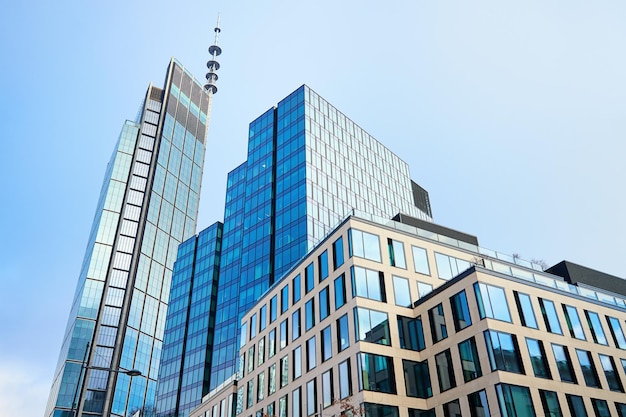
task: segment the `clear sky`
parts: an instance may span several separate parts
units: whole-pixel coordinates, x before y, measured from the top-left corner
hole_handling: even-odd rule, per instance
[[[566,259],[624,278],[626,196],[624,192],[626,141],[626,57],[626,4],[622,1],[384,1],[190,1],[37,1],[7,2],[0,16],[0,295],[0,416],[42,416],[105,170],[124,119],[134,119],[149,82],[161,86],[170,56],[175,56],[198,78],[203,80],[217,12],[221,12],[223,51],[208,140],[198,230],[222,218],[226,173],[245,160],[248,123],[304,82],[410,164],[412,178],[430,192],[435,222],[478,236],[481,246],[530,259],[543,259],[550,265]]]

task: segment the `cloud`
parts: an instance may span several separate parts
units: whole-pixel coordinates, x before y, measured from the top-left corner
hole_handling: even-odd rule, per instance
[[[0,416],[40,417],[44,414],[50,388],[51,380],[50,376],[46,373],[21,359],[17,360],[9,360],[3,357],[0,361]]]

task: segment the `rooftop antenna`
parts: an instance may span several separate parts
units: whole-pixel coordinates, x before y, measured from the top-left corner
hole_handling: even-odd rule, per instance
[[[218,46],[218,38],[221,31],[220,27],[220,17],[218,13],[218,17],[216,27],[214,28],[215,36],[214,44],[209,47],[208,51],[211,56],[207,63],[208,71],[206,75],[206,83],[204,86],[205,90],[211,95],[216,94],[217,90],[216,82],[218,78],[216,71],[219,70],[220,66],[219,61],[218,63],[217,58],[222,52],[221,46]]]

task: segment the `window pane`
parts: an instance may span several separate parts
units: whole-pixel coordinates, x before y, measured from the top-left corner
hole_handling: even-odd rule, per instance
[[[568,404],[572,417],[587,417],[587,414],[582,397],[574,395],[570,395],[566,395]]]
[[[377,311],[358,307],[354,307],[355,331],[357,340],[386,345],[390,345],[390,338],[388,318],[387,313]]]
[[[315,318],[314,299],[310,299],[305,305],[305,330],[307,331],[311,329],[315,324]]]
[[[471,319],[466,294],[464,290],[453,296],[450,300],[453,316],[455,327],[455,329],[457,332],[471,325]]]
[[[495,386],[501,413],[503,417],[535,417],[534,409],[529,389],[528,387],[519,386],[507,384],[499,384]]]
[[[617,372],[615,368],[615,364],[613,358],[609,356],[600,354],[599,357],[610,391],[624,392],[623,387],[621,381]]]
[[[299,378],[302,374],[302,350],[301,346],[298,346],[298,347],[294,349],[293,354],[294,358],[293,359],[293,378],[295,379]]]
[[[292,415],[289,417],[300,417],[301,415],[302,406],[301,401],[301,388],[298,388],[292,391]]]
[[[425,344],[421,316],[414,318],[410,318],[401,316],[397,316],[398,327],[400,343],[402,349],[406,349],[418,351],[425,349]]]
[[[339,370],[339,390],[340,400],[349,397],[352,393],[351,375],[350,360],[348,359],[345,361],[340,363],[338,368]]]
[[[270,358],[274,356],[276,351],[276,331],[277,330],[273,329],[269,332],[268,337],[268,358]]]
[[[311,263],[306,267],[305,272],[305,292],[308,293],[314,288],[315,284],[314,267],[314,265],[315,264]]]
[[[301,296],[301,277],[299,273],[293,280],[292,284],[292,288],[293,294],[292,293],[293,302],[294,304],[300,300]]]
[[[600,387],[599,379],[596,370],[592,357],[590,352],[585,350],[576,349],[576,352],[585,382],[586,385],[592,387]]]
[[[313,337],[307,341],[307,371],[309,371],[314,368],[316,367],[316,341],[315,337]]]
[[[522,293],[514,292],[518,309],[520,316],[521,321],[524,326],[537,329],[538,327],[534,313],[534,311],[530,297],[526,294]]]
[[[318,257],[318,260],[319,280],[320,282],[327,278],[329,273],[328,264],[328,253],[329,252],[325,251]]]
[[[418,298],[421,298],[432,292],[433,288],[434,287],[430,284],[417,281],[418,289]]]
[[[349,232],[350,255],[364,258],[378,262],[381,262],[380,245],[379,236],[353,229],[352,228]]]
[[[621,349],[626,349],[626,340],[622,328],[618,319],[611,317],[607,316],[608,321],[612,336],[616,346]]]
[[[597,399],[591,399],[593,408],[595,413],[596,417],[611,417],[607,402],[605,400]]]
[[[314,415],[317,411],[317,397],[316,382],[316,378],[306,383],[307,399],[307,415]]]
[[[288,335],[288,320],[286,319],[280,323],[280,350],[284,349],[287,345]]]
[[[558,399],[557,393],[552,391],[538,390],[541,398],[543,410],[546,416],[553,417],[562,417],[562,413]]]
[[[319,296],[319,308],[320,322],[326,318],[330,314],[329,295],[329,290],[327,286],[320,291]]]
[[[486,318],[491,318],[508,322],[511,322],[511,319],[505,293],[503,288],[493,286],[482,283],[475,283],[474,287],[480,315],[481,319]]]
[[[443,404],[444,417],[462,417],[461,415],[460,404],[458,399],[457,399],[450,402]]]
[[[409,283],[408,279],[403,278],[395,276],[393,276],[394,296],[396,305],[404,307],[411,307],[412,305]]]
[[[422,274],[426,275],[430,275],[430,271],[428,262],[427,253],[426,249],[418,247],[412,246],[412,251],[415,271]]]
[[[383,276],[381,272],[367,269],[355,266],[351,268],[353,297],[358,296],[386,302]]]
[[[289,286],[287,285],[281,289],[281,313],[285,313],[288,309],[289,305]]]
[[[484,332],[487,348],[492,370],[500,370],[523,374],[524,371],[519,352],[516,336],[506,333],[489,330]]]
[[[489,407],[485,390],[482,390],[468,395],[468,401],[470,409],[471,417],[490,417]]]
[[[527,346],[534,374],[537,377],[551,379],[551,374],[549,366],[546,357],[543,342],[535,339],[526,338]]]
[[[591,331],[594,342],[598,344],[604,345],[608,345],[608,344],[601,322],[599,317],[597,313],[589,311],[584,311],[587,319],[588,325]]]
[[[338,348],[338,352],[340,352],[347,348],[350,344],[349,337],[348,322],[348,318],[347,313],[337,320],[337,330]]]
[[[341,307],[345,304],[346,300],[345,279],[343,274],[334,280],[334,285],[335,307],[335,311]]]
[[[552,333],[559,334],[563,335],[561,328],[554,303],[550,300],[539,298],[542,313],[547,330]]]
[[[271,323],[275,321],[277,316],[277,296],[275,296],[271,298],[270,303],[270,323]]]
[[[561,379],[562,381],[576,383],[577,381],[574,372],[569,354],[567,347],[560,345],[552,344],[553,351]]]
[[[430,383],[430,376],[427,361],[418,362],[407,360],[403,360],[403,366],[405,378],[405,387],[407,396],[421,398],[428,398],[433,395]]]
[[[292,313],[292,340],[295,340],[300,337],[301,323],[300,312],[300,308]]]
[[[578,315],[577,310],[575,307],[567,305],[563,305],[563,308],[570,335],[575,338],[582,340],[586,340],[580,319]]]
[[[342,237],[339,237],[333,244],[333,263],[334,269],[336,269],[341,266],[344,262],[343,241]]]
[[[280,386],[281,388],[286,386],[289,380],[289,376],[288,373],[289,369],[288,362],[289,364],[288,357],[289,356],[286,356],[280,359],[280,371],[281,381]]]
[[[396,387],[395,376],[393,366],[393,359],[390,357],[365,353],[358,354],[359,366],[359,388],[365,390],[396,394]]]
[[[331,327],[330,325],[323,329],[321,333],[322,353],[322,362],[324,362],[332,357],[332,336]]]
[[[322,407],[325,408],[331,406],[334,400],[333,395],[334,390],[333,389],[333,380],[332,369],[322,374]]]
[[[406,269],[406,261],[404,251],[404,246],[402,242],[391,239],[388,239],[388,245],[390,261],[391,266],[393,266],[401,268]]]
[[[435,356],[436,367],[438,376],[439,382],[440,391],[442,392],[455,387],[456,383],[454,373],[450,351],[449,349],[448,349]]]
[[[476,344],[474,336],[458,345],[462,368],[465,383],[481,376],[482,376],[481,367]]]
[[[437,306],[429,310],[429,319],[433,341],[435,343],[440,341],[448,337],[447,328],[442,304],[438,304]]]

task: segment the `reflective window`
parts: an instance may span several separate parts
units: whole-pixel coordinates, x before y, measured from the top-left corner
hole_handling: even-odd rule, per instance
[[[481,367],[476,344],[474,337],[471,338],[459,343],[458,348],[461,361],[463,376],[465,382],[481,377],[482,375]]]
[[[421,410],[409,408],[408,410],[409,412],[409,417],[435,417],[435,411],[434,409],[426,410]]]
[[[355,266],[351,268],[352,284],[352,297],[356,296],[368,298],[379,301],[386,302],[386,299],[383,273],[381,272]]]
[[[529,353],[531,363],[533,370],[535,376],[541,378],[552,379],[550,370],[545,353],[544,346],[542,341],[529,338],[526,338],[526,342]]]
[[[293,378],[294,380],[298,378],[302,375],[302,350],[301,346],[299,346],[294,349],[293,354]]]
[[[254,382],[255,381],[251,380],[247,382],[247,404],[246,408],[249,408],[253,406],[254,400]]]
[[[554,303],[550,300],[539,298],[540,308],[541,306],[541,311],[546,327],[549,332],[563,335],[562,331]]]
[[[532,401],[529,388],[521,386],[506,384],[496,384],[496,393],[500,408],[500,412],[503,417],[535,417],[534,407]]]
[[[622,403],[615,403],[616,409],[617,407],[618,415],[620,417],[626,417],[626,404]]]
[[[321,335],[321,344],[322,362],[324,362],[332,357],[332,335],[331,326],[329,325],[322,330]]]
[[[266,328],[267,322],[267,317],[266,315],[267,311],[267,307],[268,306],[264,305],[260,308],[259,316],[260,315],[259,328],[260,332]]]
[[[481,319],[488,318],[511,322],[511,318],[505,293],[503,288],[498,287],[481,283],[475,283],[474,288]]]
[[[270,358],[274,356],[276,351],[276,331],[277,330],[273,329],[268,333],[268,358]]]
[[[346,296],[345,281],[344,274],[342,274],[334,280],[334,287],[335,307],[335,311],[341,307],[345,304],[346,300]]]
[[[292,313],[292,340],[296,340],[300,337],[301,325],[300,309],[298,309]]]
[[[592,398],[591,400],[594,411],[596,417],[611,417],[611,414],[609,410],[608,405],[606,401],[601,399],[596,399]]]
[[[403,359],[403,365],[405,380],[406,395],[410,397],[424,398],[428,398],[433,395],[430,380],[430,375],[427,361],[417,362]]]
[[[586,340],[583,329],[579,316],[575,307],[567,305],[563,305],[563,309],[566,320],[567,325],[571,336],[578,339],[582,340]]]
[[[359,353],[357,357],[358,359],[359,389],[362,390],[396,394],[396,384],[393,363],[393,358],[385,356],[366,353]]]
[[[499,370],[517,373],[524,374],[524,370],[521,359],[517,342],[516,336],[511,334],[490,330],[486,330],[484,334],[492,371]]]
[[[447,328],[442,304],[438,304],[438,305],[432,308],[428,312],[430,325],[433,342],[434,343],[438,342],[448,337]]]
[[[334,396],[332,368],[322,374],[322,407],[326,408],[332,405],[334,400]]]
[[[258,327],[257,326],[257,316],[258,315],[254,314],[251,316],[250,325],[250,340],[251,340],[255,337],[256,337]]]
[[[306,267],[305,272],[305,292],[308,293],[313,289],[315,285],[314,265],[312,262]]]
[[[424,283],[419,281],[417,282],[418,290],[418,298],[421,298],[432,292],[433,288],[432,284]]]
[[[284,356],[284,357],[280,359],[280,375],[281,381],[280,386],[281,388],[285,387],[288,383],[289,379],[289,363],[288,356]]]
[[[556,362],[559,373],[562,381],[567,382],[577,383],[577,381],[573,368],[570,356],[567,347],[561,345],[553,344],[552,343],[552,347]]]
[[[571,416],[574,417],[588,417],[584,404],[583,398],[579,396],[574,395],[566,394],[566,396]]]
[[[265,374],[266,373],[262,372],[257,376],[257,402],[262,400],[264,399],[265,387]],[[225,406],[225,404],[222,405]]]
[[[396,305],[404,307],[411,307],[412,303],[409,283],[408,279],[403,278],[395,276],[393,276],[394,296]]]
[[[399,410],[397,406],[393,406],[373,403],[363,403],[364,413],[361,415],[365,416],[394,417],[399,417]]]
[[[240,347],[242,347],[247,343],[248,329],[247,331],[248,325],[248,323],[246,322],[242,324],[240,332]]]
[[[301,296],[301,278],[300,273],[293,278],[292,285],[292,289],[293,295],[292,293],[293,302],[294,304],[300,300]]]
[[[307,399],[307,415],[314,415],[317,411],[317,397],[316,382],[315,378],[306,383]]]
[[[584,379],[586,385],[592,387],[600,387],[600,384],[596,369],[592,357],[591,352],[585,350],[575,349],[577,355]]]
[[[414,318],[410,318],[401,316],[397,316],[398,327],[400,346],[402,349],[406,349],[418,351],[425,349],[425,343],[422,323],[421,316]]]
[[[265,337],[264,337],[259,340],[258,347],[258,366],[262,365],[264,363],[265,359]]]
[[[461,417],[461,413],[460,404],[458,399],[445,403],[444,402],[443,407],[444,417]]]
[[[607,316],[607,319],[611,333],[616,346],[621,349],[626,349],[626,339],[623,332],[622,328],[618,319],[613,317]]]
[[[345,361],[340,363],[338,367],[339,373],[339,393],[340,399],[346,398],[352,395],[352,392],[350,358]]]
[[[310,299],[305,305],[305,331],[307,331],[311,329],[315,324],[315,316],[314,299]]]
[[[464,260],[449,256],[438,253],[435,253],[435,257],[438,274],[438,277],[441,279],[448,280],[458,275],[462,272],[469,268],[470,268],[471,264]]]
[[[378,262],[381,262],[380,245],[379,236],[354,229],[349,229],[349,242],[350,256],[354,256],[363,258]]]
[[[289,286],[287,285],[281,289],[281,314],[286,312],[288,310],[289,306]]]
[[[279,412],[277,417],[287,417],[287,394],[279,399]]]
[[[419,247],[412,246],[412,251],[415,271],[422,274],[426,275],[430,275],[430,272],[427,254],[427,250]]]
[[[619,376],[617,372],[613,358],[610,356],[599,354],[600,361],[610,390],[618,392],[624,392],[624,390]]]
[[[288,335],[288,319],[286,319],[280,323],[280,350],[284,349],[287,345]]]
[[[276,320],[277,314],[277,296],[275,296],[271,298],[270,303],[270,323],[272,323]]]
[[[345,314],[338,319],[336,323],[337,332],[338,348],[338,353],[349,347],[350,343],[349,339],[348,320],[348,316],[349,315]]]
[[[404,250],[404,246],[402,242],[391,239],[388,239],[388,246],[390,262],[391,266],[394,266],[399,268],[406,269],[406,262]]]
[[[453,317],[456,332],[457,332],[471,325],[471,319],[466,294],[464,290],[451,297],[450,300]]]
[[[248,349],[248,373],[249,373],[253,372],[255,365],[255,347],[253,346]]]
[[[336,269],[340,267],[344,262],[343,239],[344,238],[340,237],[333,243],[333,265],[334,269]]]
[[[470,411],[470,417],[490,417],[489,407],[488,404],[486,392],[485,390],[482,390],[468,395],[468,400]]]
[[[276,391],[276,365],[274,362],[268,369],[268,395],[273,395]]]
[[[598,314],[594,312],[585,310],[585,314],[587,319],[588,326],[591,331],[594,342],[598,344],[605,345],[609,345],[607,340]]]
[[[319,282],[320,280],[320,282],[327,278],[329,273],[328,262],[328,253],[329,252],[325,251],[318,257]]]
[[[316,358],[316,340],[315,336],[308,340],[306,345],[307,351],[307,359],[306,363],[307,367],[307,371],[309,371],[315,368],[317,363]]]
[[[562,417],[562,414],[557,394],[556,392],[543,390],[540,389],[539,392],[542,404],[543,409],[545,416],[556,417]]]
[[[514,292],[516,302],[522,325],[527,327],[537,329],[538,327],[533,308],[531,300],[529,295],[515,291]]]
[[[389,325],[387,313],[359,307],[354,307],[354,314],[356,339],[367,342],[386,345],[390,345],[390,340]]]
[[[456,384],[454,372],[454,368],[452,363],[451,354],[449,349],[448,349],[440,353],[435,356],[435,360],[436,366],[439,382],[439,386],[441,393],[449,389],[456,387]]]
[[[301,417],[302,404],[301,403],[301,389],[299,386],[298,388],[292,391],[292,413],[290,417]]]
[[[319,296],[319,310],[320,322],[324,320],[330,314],[329,293],[329,288],[325,287],[320,291]]]

